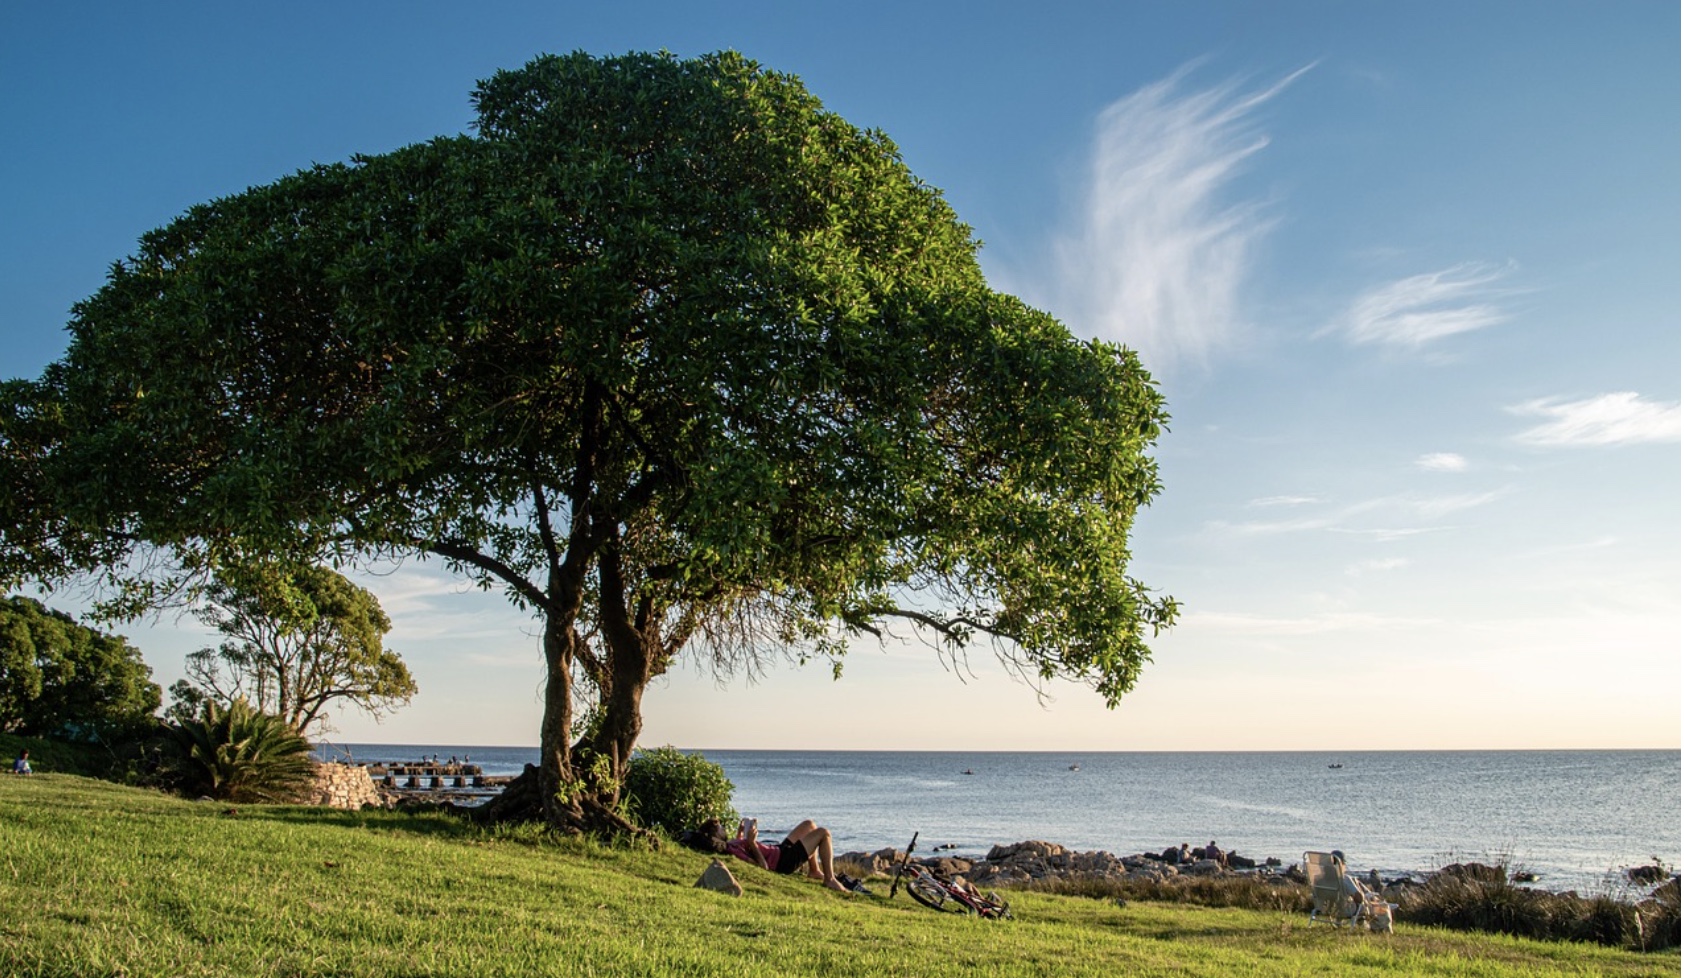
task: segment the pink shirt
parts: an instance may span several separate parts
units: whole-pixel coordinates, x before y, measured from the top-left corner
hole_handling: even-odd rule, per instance
[[[727,841],[726,846],[729,853],[741,859],[753,863],[754,859],[748,848],[749,843],[743,839],[738,838]],[[764,859],[765,867],[769,869],[776,870],[779,861],[780,851],[778,846],[756,842]]]

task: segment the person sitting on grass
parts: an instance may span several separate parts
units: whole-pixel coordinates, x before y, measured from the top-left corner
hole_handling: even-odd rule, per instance
[[[724,826],[716,819],[708,819],[699,833],[712,840],[712,850],[727,853],[767,870],[788,875],[804,867],[808,876],[821,881],[828,888],[846,893],[850,889],[837,878],[834,868],[831,832],[809,819],[801,821],[776,845],[760,842],[758,835],[757,819],[742,819],[735,837],[726,839]]]
[[[33,773],[29,760],[29,750],[23,749],[15,761],[12,770],[14,774],[28,775]]]

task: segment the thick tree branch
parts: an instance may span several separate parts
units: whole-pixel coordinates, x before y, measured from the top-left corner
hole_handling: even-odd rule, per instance
[[[1011,641],[1017,641],[1017,636],[985,622],[965,616],[957,616],[944,620],[913,610],[895,607],[871,609],[872,615],[901,618],[922,625],[938,632],[948,641],[957,644],[963,644],[976,632]],[[851,626],[876,634],[869,626],[859,622],[849,621]]]
[[[481,570],[503,581],[535,607],[547,610],[551,603],[549,596],[510,566],[468,546],[447,541],[429,541],[416,538],[412,542],[416,548]]]

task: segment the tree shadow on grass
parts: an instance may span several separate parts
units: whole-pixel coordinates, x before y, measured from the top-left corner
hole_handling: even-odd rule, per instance
[[[311,806],[250,806],[224,805],[223,816],[245,820],[260,820],[296,825],[331,827],[444,839],[472,840],[492,837],[496,833],[463,815],[440,810],[348,810]]]

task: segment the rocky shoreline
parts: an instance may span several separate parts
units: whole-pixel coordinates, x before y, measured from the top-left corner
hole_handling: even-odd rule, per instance
[[[1027,886],[1048,882],[1108,881],[1168,885],[1198,880],[1249,879],[1268,886],[1302,887],[1308,880],[1299,864],[1285,865],[1276,857],[1257,860],[1226,852],[1225,861],[1200,858],[1188,862],[1174,863],[1155,853],[1117,855],[1106,851],[1075,851],[1058,844],[1039,840],[1028,840],[1017,843],[993,846],[984,857],[974,858],[936,852],[911,859],[939,876],[965,880],[978,887]],[[1409,889],[1423,885],[1430,876],[1451,876],[1490,882],[1534,883],[1528,874],[1511,874],[1503,867],[1472,863],[1458,863],[1443,867],[1427,877],[1403,876],[1383,880],[1376,870],[1358,874],[1365,884],[1391,902],[1397,902]],[[868,875],[891,875],[905,851],[886,847],[873,852],[846,852],[837,857]],[[1677,876],[1656,866],[1629,867],[1624,873],[1631,884],[1643,888],[1664,885]]]
[[[1055,843],[1033,839],[1007,845],[995,845],[981,859],[937,853],[912,859],[934,873],[951,878],[962,878],[978,886],[1022,885],[1047,880],[1118,879],[1159,883],[1182,877],[1201,878],[1242,875],[1302,884],[1305,878],[1296,866],[1283,868],[1280,860],[1272,858],[1259,861],[1229,853],[1227,866],[1218,860],[1201,858],[1176,864],[1150,853],[1119,855],[1104,851],[1077,852]],[[871,852],[848,852],[837,857],[874,874],[891,874],[905,851],[887,848]]]

